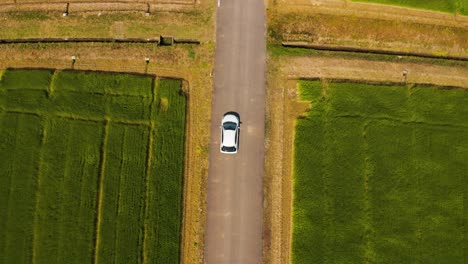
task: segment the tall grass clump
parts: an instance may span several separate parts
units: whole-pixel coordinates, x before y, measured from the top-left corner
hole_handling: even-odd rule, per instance
[[[296,121],[294,156],[294,196],[292,258],[293,263],[357,263],[369,261],[379,263],[463,263],[464,253],[464,198],[468,184],[466,180],[468,149],[468,123],[467,117],[468,93],[462,89],[444,89],[436,87],[418,86],[411,87],[341,82],[331,82],[321,85],[316,81],[299,81],[300,98],[311,101],[311,109],[305,117]]]

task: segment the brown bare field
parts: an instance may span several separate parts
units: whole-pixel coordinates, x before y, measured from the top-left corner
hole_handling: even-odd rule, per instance
[[[274,264],[285,263],[290,263],[292,216],[292,166],[293,162],[292,158],[295,120],[310,106],[306,103],[297,101],[296,80],[300,78],[343,79],[366,81],[403,82],[402,70],[408,70],[408,83],[429,83],[444,86],[455,86],[468,88],[468,68],[466,63],[456,63],[451,66],[435,65],[430,62],[394,62],[369,60],[364,58],[343,58],[326,56],[277,56],[270,53],[268,59],[268,66],[267,79],[268,83],[267,96],[267,121],[265,175],[265,233],[270,234],[270,239],[264,242],[264,263]]]
[[[287,41],[304,41],[314,44],[321,44],[341,46],[361,47],[399,51],[423,52],[441,55],[466,56],[468,52],[468,17],[433,12],[370,4],[356,3],[350,3],[346,1],[285,1],[279,1],[275,4],[270,4],[268,16],[269,22],[269,38],[270,42]]]
[[[24,44],[18,45],[0,45],[0,69],[12,68],[43,68],[72,69],[71,56],[76,56],[76,62],[73,68],[79,70],[91,70],[153,74],[162,77],[173,77],[185,79],[185,87],[188,91],[188,104],[186,142],[186,160],[184,186],[184,207],[182,245],[182,257],[183,263],[202,263],[203,253],[205,215],[205,185],[207,176],[210,114],[211,104],[212,79],[209,77],[212,70],[214,49],[212,44],[198,46],[190,45],[178,45],[170,47],[158,47],[146,44]],[[145,57],[150,57],[150,64],[146,66]]]

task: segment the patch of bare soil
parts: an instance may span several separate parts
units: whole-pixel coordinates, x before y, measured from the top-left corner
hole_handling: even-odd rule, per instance
[[[346,79],[366,81],[379,81],[400,82],[404,81],[403,71],[407,70],[407,83],[429,83],[442,86],[456,86],[468,89],[468,68],[463,66],[440,66],[427,63],[389,62],[360,59],[347,59],[323,57],[318,56],[314,57],[273,57],[269,56],[268,63],[267,115],[265,175],[265,208],[264,233],[269,235],[264,242],[264,263],[271,264],[291,263],[290,257],[292,236],[293,177],[292,173],[293,159],[294,122],[310,106],[306,103],[297,101],[296,83],[298,78]]]

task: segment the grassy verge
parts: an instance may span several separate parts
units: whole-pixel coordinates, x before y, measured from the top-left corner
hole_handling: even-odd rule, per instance
[[[467,113],[464,106],[468,103],[465,89],[442,90],[436,87],[406,87],[369,85],[354,83],[325,83],[300,81],[301,99],[311,103],[309,112],[296,122],[294,157],[294,194],[292,263],[363,262],[395,263],[416,262],[435,263],[448,260],[452,263],[462,263],[464,238],[463,190],[467,187],[461,172],[468,169],[463,160],[468,154],[467,122],[463,118]]]
[[[459,13],[463,15],[468,15],[468,13],[466,1],[462,0],[441,0],[433,1],[435,0],[430,1],[418,0],[354,0],[352,1],[367,2],[383,4],[394,5],[409,7],[424,9],[452,13]]]
[[[1,131],[3,135],[0,147],[2,157],[1,170],[9,172],[0,177],[2,183],[2,210],[0,216],[2,255],[5,262],[28,263],[32,260],[36,263],[78,263],[91,262],[95,259],[100,262],[134,263],[151,262],[178,263],[180,257],[184,152],[185,122],[185,96],[181,94],[181,80],[157,80],[157,89],[153,90],[153,79],[147,76],[107,74],[88,72],[66,72],[7,70],[0,84],[2,95]],[[158,109],[154,95],[155,91],[158,99],[165,98],[166,106]],[[144,254],[144,243],[148,243],[149,254]],[[148,237],[147,230],[156,230]],[[12,148],[15,154],[10,156]]]

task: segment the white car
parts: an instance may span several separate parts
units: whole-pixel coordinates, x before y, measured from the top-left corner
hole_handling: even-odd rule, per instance
[[[240,125],[240,121],[237,115],[230,113],[226,113],[222,120],[221,127],[221,137],[220,152],[227,154],[233,154],[237,153],[238,149],[239,133]]]

